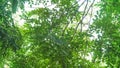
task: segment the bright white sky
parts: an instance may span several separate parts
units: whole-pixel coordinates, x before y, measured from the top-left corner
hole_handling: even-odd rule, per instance
[[[24,24],[24,20],[19,18],[21,17],[20,16],[18,16],[22,14],[22,10],[18,9],[18,12],[15,12],[17,13],[13,15],[13,17],[20,27],[21,26]],[[45,7],[42,3],[38,5],[32,5],[32,7],[29,7],[31,6],[27,3],[25,3],[25,10],[28,11],[35,10],[33,9]],[[96,12],[97,10],[98,12],[99,8],[94,6],[91,10],[90,9],[90,13],[89,11],[90,14],[92,9],[92,18],[94,14],[95,16]],[[89,15],[87,15],[83,21],[85,24],[87,24],[87,23],[90,19],[91,16]],[[48,4],[45,6],[49,6],[50,9],[54,8],[56,6],[50,3],[49,1]],[[84,10],[85,6],[86,3],[84,4],[83,5],[79,10],[82,11]],[[89,27],[86,25],[84,25],[86,26],[82,28],[85,30]],[[79,5],[80,4],[85,0],[77,0],[79,1]],[[96,3],[100,2],[100,0],[95,0],[95,4]],[[90,5],[93,0],[90,0],[92,1],[87,4]],[[36,1],[37,0],[35,0],[35,1]],[[91,21],[92,21],[92,20],[91,19]]]

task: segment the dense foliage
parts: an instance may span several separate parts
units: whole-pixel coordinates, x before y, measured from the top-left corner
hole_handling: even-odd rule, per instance
[[[7,66],[11,68],[107,68],[119,68],[120,62],[120,38],[120,23],[119,25],[120,20],[119,7],[120,1],[118,0],[101,0],[98,4],[97,2],[96,4],[97,0],[82,0],[84,1],[78,0],[38,0],[34,1],[30,0],[1,0],[0,3],[0,10],[1,8],[0,15],[0,67],[3,68]],[[12,16],[17,12],[17,8],[23,10],[22,12],[21,19],[25,20],[24,24],[21,26],[18,25],[19,21],[15,21],[15,18]],[[27,4],[31,6],[31,8],[36,5],[44,5],[44,7],[39,7],[29,11],[24,10],[24,6],[25,3],[29,3]],[[99,8],[95,15],[94,11],[95,12],[94,8]],[[97,36],[96,38],[93,36]]]
[[[120,22],[119,18],[120,20],[119,13],[120,13],[118,8],[120,1],[118,0],[102,0],[102,2],[101,2],[102,4],[100,4],[102,8],[101,8],[96,17],[93,24],[92,25],[91,31],[93,31],[97,32],[98,36],[98,40],[97,38],[94,43],[95,43],[94,47],[96,48],[93,49],[95,54],[94,62],[97,61],[101,62],[100,61],[106,62],[107,66],[107,67],[118,68],[119,68],[120,64],[120,47],[119,49],[120,45],[120,23],[118,22]],[[97,59],[99,60],[96,60]]]
[[[12,51],[16,52],[16,51],[20,49],[20,46],[22,45],[21,41],[22,42],[21,38],[22,40],[21,34],[17,26],[16,27],[14,21],[12,17],[12,12],[13,14],[16,10],[14,9],[17,9],[17,5],[15,4],[21,4],[19,3],[15,3],[14,0],[8,0],[10,1],[6,0],[1,0],[0,3],[0,67],[4,68],[3,67],[3,66],[5,62],[6,58],[7,60],[9,56],[10,57]],[[22,0],[21,2],[23,2]]]

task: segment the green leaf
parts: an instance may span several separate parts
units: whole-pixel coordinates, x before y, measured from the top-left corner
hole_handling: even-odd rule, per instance
[[[14,14],[17,10],[18,2],[18,0],[12,0],[12,11]]]

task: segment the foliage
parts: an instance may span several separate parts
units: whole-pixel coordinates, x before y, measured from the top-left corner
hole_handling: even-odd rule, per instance
[[[12,14],[15,13],[18,6],[16,5],[20,4],[22,4],[20,3],[24,1],[16,2],[19,0],[0,0],[0,62],[2,65],[0,65],[1,67],[4,63],[3,61],[4,61],[9,58],[9,55],[11,55],[11,51],[16,52],[19,48],[20,50],[21,43],[22,45],[22,40],[21,33],[19,31],[18,27],[16,26],[12,17]]]
[[[0,15],[0,67],[4,68],[5,64],[11,68],[104,68],[108,67],[113,68],[119,68],[120,62],[119,58],[120,56],[120,50],[119,46],[120,42],[119,37],[120,39],[120,29],[119,31],[120,26],[119,21],[120,23],[119,16],[119,5],[120,1],[118,0],[101,0],[100,3],[94,4],[95,0],[90,1],[90,0],[81,1],[75,0],[39,0],[35,1],[31,0],[1,0],[0,3],[0,10],[1,8]],[[20,16],[20,17],[25,20],[24,25],[19,27],[14,23],[20,23],[18,22],[13,23],[15,22],[12,16],[19,8],[24,9],[24,5],[25,1],[29,1],[29,5],[33,6],[37,4],[40,5],[41,3],[45,6],[43,7],[35,8],[34,10],[27,12],[21,12],[24,14]],[[87,23],[88,29],[84,31],[86,17],[89,16],[91,17],[92,13],[92,8],[97,6],[101,9],[97,11],[97,13],[94,17],[93,22],[88,21]],[[96,35],[94,35],[95,33],[98,37],[91,40],[91,38]],[[87,57],[88,57],[93,60],[88,60]],[[55,7],[51,8],[50,7],[54,5],[54,6]],[[83,11],[81,8],[84,7]],[[106,64],[104,65],[102,67],[102,64]],[[48,3],[52,5],[48,5],[48,4]]]
[[[55,8],[52,9],[52,10],[46,7],[44,8],[38,8],[27,13],[25,13],[24,18],[26,21],[25,25],[24,23],[23,31],[25,37],[26,35],[25,41],[28,41],[29,46],[27,45],[23,46],[23,48],[28,47],[28,51],[30,51],[30,56],[26,55],[24,59],[15,59],[13,65],[17,64],[21,64],[16,62],[21,62],[26,61],[25,67],[31,67],[28,65],[32,65],[34,67],[39,67],[44,68],[42,67],[58,68],[62,68],[79,67],[95,67],[91,65],[90,66],[90,62],[86,60],[84,56],[85,56],[88,54],[89,48],[91,43],[86,32],[80,32],[74,28],[76,26],[68,27],[69,24],[73,24],[73,20],[74,21],[78,22],[80,19],[83,13],[78,11],[79,6],[77,2],[73,0],[70,1],[66,1],[69,3],[63,3],[63,1],[59,2],[52,2],[57,4]],[[29,61],[32,57],[34,59],[31,64]],[[87,48],[88,50],[84,50]],[[21,60],[23,60],[24,61],[19,61]],[[58,7],[59,9],[59,10],[57,9]],[[40,63],[35,63],[38,62]],[[74,3],[74,7],[73,5]],[[18,66],[20,65],[16,65]],[[76,11],[73,11],[74,10]]]
[[[120,64],[119,64],[120,62],[119,57],[120,57],[119,53],[120,55],[119,41],[120,43],[119,36],[120,38],[119,29],[120,28],[119,13],[120,13],[118,7],[120,2],[118,1],[120,0],[102,0],[101,5],[100,3],[100,7],[102,7],[98,13],[95,19],[93,24],[91,26],[91,31],[93,31],[97,33],[98,34],[98,38],[95,41],[95,45],[92,46],[96,48],[92,49],[94,50],[94,55],[95,53],[94,57],[95,57],[93,61],[94,62],[101,61],[106,62],[108,68],[109,67],[118,68]],[[97,60],[98,59],[100,60]]]

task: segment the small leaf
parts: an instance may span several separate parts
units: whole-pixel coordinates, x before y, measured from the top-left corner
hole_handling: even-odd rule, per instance
[[[12,0],[12,12],[15,13],[17,9],[18,1],[16,0]]]

